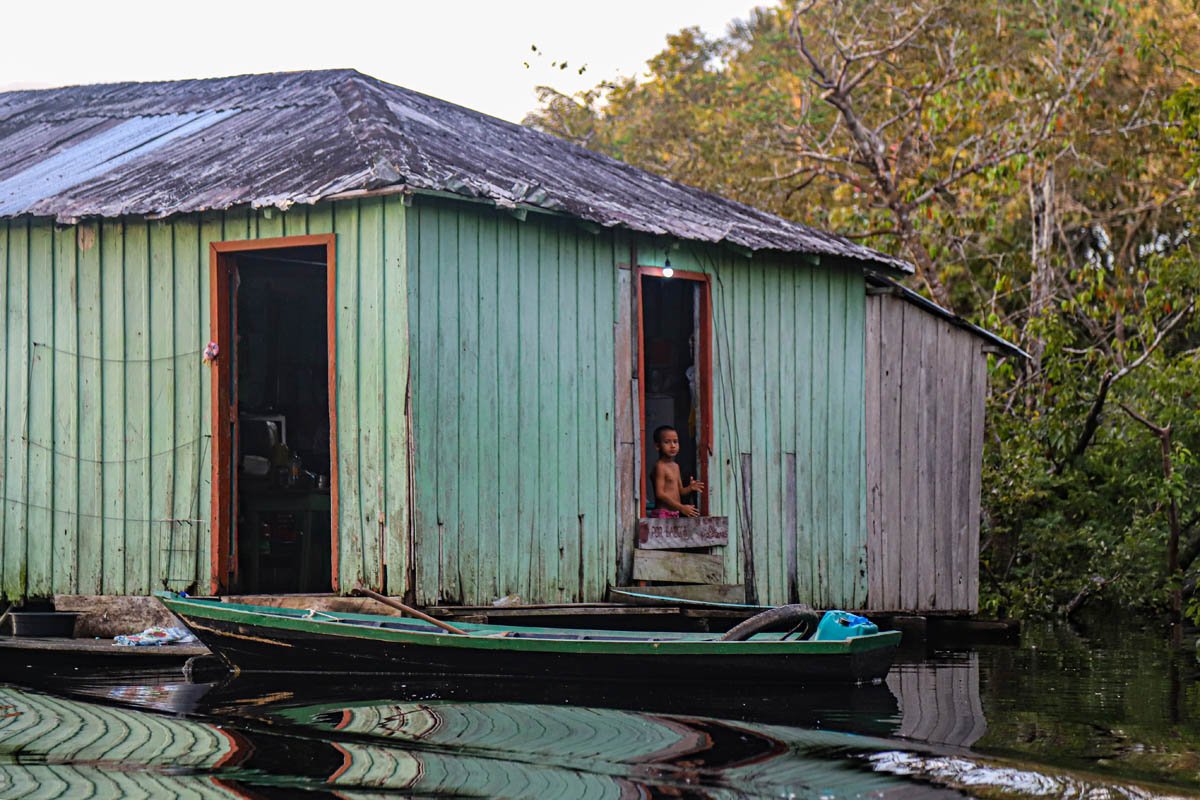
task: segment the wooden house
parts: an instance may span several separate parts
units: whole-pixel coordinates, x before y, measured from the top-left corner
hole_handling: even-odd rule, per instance
[[[667,422],[682,433],[681,465],[709,486],[701,510],[728,519],[728,545],[711,549],[704,563],[757,600],[863,608],[897,565],[868,547],[869,492],[870,449],[881,415],[867,413],[869,374],[898,356],[884,346],[870,359],[871,320],[867,274],[904,276],[908,264],[857,244],[646,173],[549,136],[344,70],[162,83],[101,85],[0,94],[0,593],[9,598],[70,594],[146,594],[163,586],[205,592],[347,592],[359,582],[422,603],[485,603],[514,593],[527,602],[596,601],[633,578],[653,428]],[[978,482],[956,480],[958,509],[977,520]],[[977,423],[963,436],[978,469]]]

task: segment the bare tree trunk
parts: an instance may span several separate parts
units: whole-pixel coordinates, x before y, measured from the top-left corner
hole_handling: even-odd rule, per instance
[[[1046,169],[1041,181],[1031,180],[1029,187],[1031,220],[1031,255],[1030,306],[1028,320],[1032,321],[1048,311],[1052,305],[1055,280],[1054,272],[1050,257],[1053,243],[1053,232],[1055,228],[1054,189],[1055,185],[1053,166]],[[1030,340],[1028,347],[1033,359],[1033,372],[1039,372],[1045,345],[1039,336]]]

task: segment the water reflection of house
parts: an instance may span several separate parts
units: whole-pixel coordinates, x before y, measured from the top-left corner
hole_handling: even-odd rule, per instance
[[[0,797],[62,797],[108,799],[143,797],[190,797],[202,800],[245,797],[199,772],[234,765],[247,755],[244,740],[217,726],[136,711],[74,701],[0,686]]]
[[[871,772],[857,755],[892,750],[895,742],[863,736],[683,715],[660,715],[618,710],[504,703],[416,702],[368,702],[358,705],[255,707],[254,712],[267,723],[235,734],[213,724],[35,694],[15,688],[0,688],[0,797],[49,796],[107,798],[152,797],[236,798],[261,796],[257,790],[332,791],[343,797],[371,797],[376,790],[412,792],[425,796],[636,798],[698,791],[709,798],[796,795],[863,796],[891,789],[912,790],[906,778]]]
[[[820,606],[972,610],[984,356],[976,328],[950,349],[937,334],[909,335],[928,308],[871,316],[867,273],[904,275],[907,264],[859,245],[654,176],[543,135],[346,70],[165,83],[79,87],[0,94],[0,396],[4,397],[0,593],[10,598],[56,594],[145,594],[163,586],[218,592],[346,592],[358,582],[421,602],[482,603],[515,592],[527,602],[598,601],[652,557],[634,547],[654,426],[671,421],[683,434],[682,469],[708,483],[707,512],[729,518],[728,546],[669,558],[688,578],[748,585],[747,595],[763,602],[806,601]],[[896,465],[901,486],[880,482],[870,452],[888,442],[908,451],[947,419],[955,420],[949,469]],[[910,389],[892,416],[864,406],[875,374],[904,363]],[[910,593],[901,578],[924,563],[937,565],[929,586]],[[935,487],[906,513],[907,485]],[[937,377],[938,363],[965,365],[962,380]],[[948,401],[931,416],[929,385]]]
[[[894,664],[885,681],[898,700],[902,719],[897,734],[914,740],[939,745],[970,747],[986,733],[987,727],[980,692],[980,674],[978,654],[972,651],[943,656],[927,662]]]
[[[892,789],[911,789],[901,781],[862,769],[860,760],[843,757],[857,751],[868,753],[889,750],[896,743],[870,737],[686,715],[651,714],[611,709],[507,703],[426,702],[370,702],[359,705],[303,706],[283,711],[280,718],[352,737],[334,744],[344,756],[343,766],[328,781],[333,784],[413,790],[430,793],[452,792],[486,797],[632,797],[673,795],[685,788],[712,797],[777,796],[871,796]]]

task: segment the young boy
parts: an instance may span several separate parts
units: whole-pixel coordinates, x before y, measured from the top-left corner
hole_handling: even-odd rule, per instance
[[[654,430],[653,439],[660,456],[652,469],[651,475],[656,501],[656,507],[650,514],[654,517],[698,517],[699,513],[696,505],[683,504],[682,498],[686,495],[697,495],[704,490],[704,485],[690,478],[687,486],[683,485],[679,467],[675,460],[680,448],[678,433],[672,426],[664,425]]]

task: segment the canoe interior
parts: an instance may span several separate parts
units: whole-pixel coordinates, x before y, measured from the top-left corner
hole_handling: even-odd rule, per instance
[[[271,618],[355,626],[367,629],[447,636],[446,632],[427,622],[404,617],[346,612],[326,612],[223,602],[218,600],[179,598],[164,593],[161,597],[171,610],[203,614],[205,608],[221,611],[236,611],[261,617],[261,622],[269,624]],[[609,629],[568,629],[556,627],[508,626],[454,621],[455,626],[469,633],[485,637],[503,634],[505,639],[518,640],[593,641],[642,643],[691,642],[717,643],[722,634],[709,632],[643,631],[617,631]],[[841,645],[843,642],[817,642],[786,639],[787,632],[763,632],[755,635],[747,641],[758,643],[787,641],[792,645]],[[889,639],[899,637],[898,633],[886,632],[877,635]]]

